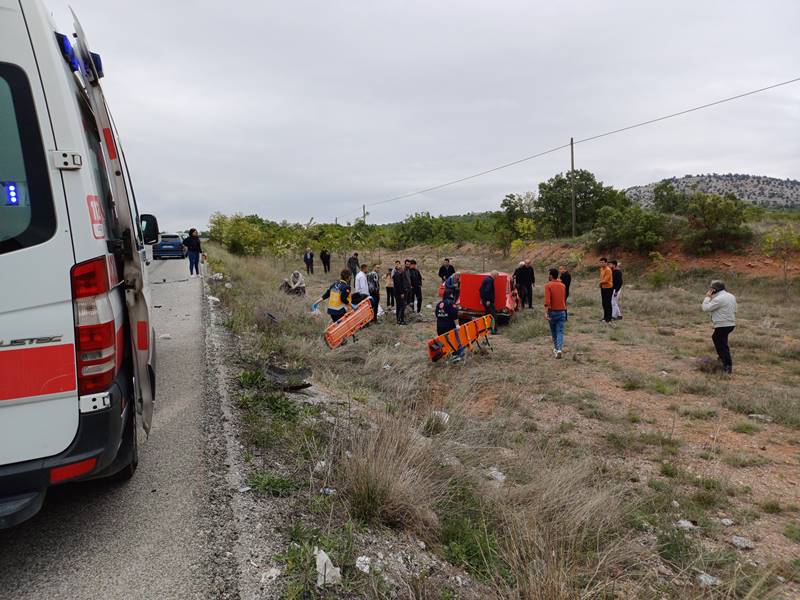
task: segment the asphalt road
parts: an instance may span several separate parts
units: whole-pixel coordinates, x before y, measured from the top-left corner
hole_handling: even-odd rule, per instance
[[[220,578],[209,567],[221,549],[210,550],[213,524],[207,513],[213,486],[204,450],[210,435],[204,403],[205,385],[205,357],[202,280],[188,278],[187,261],[154,261],[150,267],[155,306],[153,319],[158,337],[167,334],[171,339],[158,339],[157,405],[149,441],[140,429],[140,462],[135,476],[127,483],[90,482],[51,489],[40,514],[17,528],[0,532],[0,599],[25,599],[206,598],[227,595],[212,591],[210,577]]]

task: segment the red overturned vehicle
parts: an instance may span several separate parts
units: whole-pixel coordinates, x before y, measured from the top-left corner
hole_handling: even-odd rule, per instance
[[[459,322],[463,323],[484,315],[484,308],[480,299],[480,287],[483,280],[491,273],[461,273],[460,280],[460,291],[457,300],[459,307]],[[504,324],[508,322],[515,312],[519,309],[520,301],[516,290],[512,284],[512,278],[510,274],[501,271],[494,280],[495,304],[498,323]],[[439,296],[444,297],[444,282],[439,286]]]

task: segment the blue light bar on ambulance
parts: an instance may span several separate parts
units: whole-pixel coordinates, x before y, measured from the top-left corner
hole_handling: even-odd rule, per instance
[[[19,198],[16,184],[13,182],[5,182],[6,194],[6,206],[19,206]]]
[[[67,36],[60,33],[56,33],[56,38],[63,57],[70,66],[71,70],[75,72],[80,71],[80,64],[73,48]]]

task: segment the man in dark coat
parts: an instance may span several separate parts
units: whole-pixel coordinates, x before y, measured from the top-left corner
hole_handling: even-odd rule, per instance
[[[303,260],[306,266],[307,274],[313,274],[314,254],[310,247],[307,247],[303,256]]]
[[[360,265],[357,251],[348,259],[346,264],[347,268],[351,271],[353,279],[354,281],[357,274],[360,270]]]
[[[524,261],[521,261],[515,270],[512,277],[512,281],[518,292],[520,300],[520,306],[524,308],[526,302],[529,285],[529,281],[528,280],[529,274],[525,267]]]
[[[526,275],[525,282],[526,280],[526,296],[529,308],[532,308],[533,287],[535,284],[535,274],[529,258],[524,261],[524,268]]]
[[[410,304],[413,311],[414,307],[414,303],[416,300],[416,312],[420,314],[422,302],[422,277],[421,273],[417,267],[416,261],[412,259],[410,266],[409,277],[411,285],[411,297]]]
[[[448,277],[449,277],[455,273],[455,269],[453,265],[451,265],[449,258],[445,258],[438,272],[438,276],[439,276],[442,282],[446,281]]]
[[[496,311],[494,299],[495,298],[494,281],[499,274],[497,271],[492,271],[491,274],[487,275],[481,284],[479,293],[481,302],[484,308],[484,314],[491,314],[496,321]]]
[[[566,297],[568,300],[570,290],[571,278],[571,273],[567,270],[566,266],[563,265],[559,267],[559,278],[565,286],[566,290]]]
[[[395,311],[397,325],[406,325],[405,316],[405,309],[407,296],[410,292],[410,284],[407,277],[406,271],[404,266],[397,264],[394,270],[393,279],[396,306]]]
[[[320,259],[323,265],[324,273],[330,272],[330,262],[331,256],[329,251],[325,248],[323,248],[320,253]]]

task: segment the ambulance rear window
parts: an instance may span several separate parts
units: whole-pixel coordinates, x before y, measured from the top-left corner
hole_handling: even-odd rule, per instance
[[[25,74],[19,67],[0,62],[0,254],[39,244],[51,238],[55,231],[55,215],[46,159],[29,83]]]

